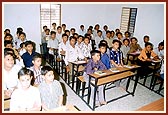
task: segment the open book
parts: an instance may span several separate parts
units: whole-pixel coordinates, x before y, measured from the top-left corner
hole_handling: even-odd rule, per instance
[[[101,75],[105,75],[106,73],[102,71],[97,71],[93,73],[96,73],[94,74]]]

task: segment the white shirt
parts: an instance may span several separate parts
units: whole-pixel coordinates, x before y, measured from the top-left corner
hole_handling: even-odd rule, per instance
[[[82,47],[83,43],[82,41],[79,45],[78,42],[74,45],[77,46],[80,50]]]
[[[106,36],[104,40],[106,40],[108,44],[109,47],[112,47],[113,38],[108,38]]]
[[[64,50],[62,51],[64,51],[68,50],[67,49],[68,44],[67,41],[65,45],[62,41],[59,45],[59,51],[58,49],[59,53],[60,56],[60,51]]]
[[[158,55],[161,60],[162,58],[163,55],[164,57],[164,50],[160,50],[159,52],[158,48],[159,47],[155,48],[154,47],[154,52]]]
[[[15,65],[13,67],[9,72],[7,71],[3,68],[3,74],[4,72],[3,76],[4,80],[3,78],[4,82],[3,80],[4,86],[4,90],[10,89],[13,90],[13,87],[17,87],[18,85],[18,73],[21,68],[21,66]]]
[[[106,31],[104,30],[103,29],[102,34],[103,39],[107,38],[106,37]]]
[[[60,33],[56,33],[56,39],[58,39],[59,43],[62,42],[62,33],[58,34]]]
[[[121,50],[123,54],[123,58],[127,58],[128,50],[129,52],[130,48],[129,46],[122,45],[120,49]]]
[[[98,46],[101,40],[103,40],[103,38],[98,36],[96,37],[95,38],[95,42],[97,49],[98,47]]]
[[[19,52],[20,56],[22,56],[26,51],[26,49],[22,48]]]
[[[86,30],[84,28],[83,32],[80,28],[78,33],[80,33],[78,34],[84,36],[86,34]]]
[[[67,50],[65,56],[65,60],[64,60],[66,65],[68,65],[68,62],[73,62],[77,60],[79,58],[80,59],[84,59],[84,57],[81,51],[78,47],[74,46],[76,47],[74,48],[70,45],[68,45]]]
[[[50,48],[58,49],[58,39],[54,38],[56,39],[52,40],[51,37],[48,41],[47,47]],[[49,48],[49,53],[52,54],[54,54],[53,50],[50,50]]]
[[[10,111],[16,111],[20,109],[24,110],[33,108],[33,107],[35,104],[40,107],[41,105],[41,101],[40,94],[39,90],[35,87],[34,86],[30,86],[28,90],[25,91],[20,88],[19,88],[15,90],[14,91],[11,96],[10,107]]]
[[[92,48],[91,44],[86,45],[84,42],[81,49],[84,57],[88,57],[91,58],[90,51],[91,53]]]

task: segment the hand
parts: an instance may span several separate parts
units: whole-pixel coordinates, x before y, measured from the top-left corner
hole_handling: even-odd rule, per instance
[[[69,72],[70,70],[69,66],[66,66],[66,71]]]
[[[65,54],[65,51],[63,50],[59,52],[62,54]]]
[[[97,71],[98,70],[95,66],[94,70]]]
[[[12,93],[12,90],[5,90],[4,93],[6,96],[10,97]]]
[[[145,60],[147,61],[152,61],[152,60],[148,58],[148,59]]]

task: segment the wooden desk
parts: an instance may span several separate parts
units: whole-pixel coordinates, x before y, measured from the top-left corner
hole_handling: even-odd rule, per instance
[[[135,111],[164,111],[164,98],[162,98],[160,99],[155,101],[140,108]]]
[[[49,110],[52,112],[63,112],[67,111],[72,112],[76,112],[80,111],[76,106],[72,105],[68,105],[60,107],[59,107],[55,109]]]
[[[10,106],[10,99],[12,99],[8,96],[4,95],[4,110],[9,110]]]
[[[138,79],[138,77],[136,77],[134,85],[133,90],[134,91],[130,92],[128,90],[130,79],[130,77],[137,75],[136,74],[130,71],[136,70],[141,66],[134,65],[134,66],[128,68],[128,67],[118,68],[116,69],[120,71],[115,72],[110,70],[103,70],[101,71],[105,73],[106,74],[100,75],[93,73],[94,74],[89,74],[89,87],[88,94],[89,94],[87,102],[89,106],[90,99],[91,89],[91,84],[94,88],[93,107],[92,106],[93,111],[95,108],[95,104],[96,94],[98,86],[102,85],[115,81],[127,78],[129,78],[127,83],[126,90],[126,92],[129,94],[123,95],[121,96],[111,100],[106,103],[108,103],[118,99],[126,96],[131,94],[132,95],[134,96],[135,90],[137,85]]]
[[[132,64],[135,64],[135,58],[139,56],[140,54],[140,52],[134,52],[136,53],[131,53],[127,54],[127,63],[125,64],[128,64],[128,61],[131,61]],[[133,60],[130,60],[129,57],[132,56],[133,58]]]

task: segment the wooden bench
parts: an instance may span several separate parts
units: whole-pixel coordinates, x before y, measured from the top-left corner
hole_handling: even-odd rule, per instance
[[[84,79],[84,76],[79,76],[77,79],[77,83],[76,90],[78,95],[79,95],[81,83],[82,83],[82,90],[81,88],[82,92],[82,97],[84,97],[84,95],[85,87],[86,83]]]
[[[164,111],[164,98],[162,98],[160,99],[155,101],[140,108],[135,111]]]

